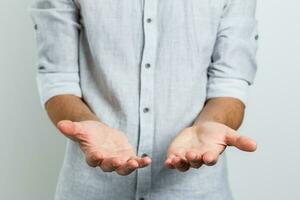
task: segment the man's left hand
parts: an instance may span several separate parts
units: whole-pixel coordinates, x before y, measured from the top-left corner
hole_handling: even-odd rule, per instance
[[[218,159],[219,155],[225,150],[226,146],[233,146],[243,151],[250,152],[255,151],[257,147],[256,142],[249,138],[248,137],[239,135],[236,131],[223,124],[216,122],[206,121],[208,122],[203,122],[183,130],[177,135],[170,145],[167,154],[167,158],[165,162],[165,166],[170,169],[177,169],[182,172],[187,171],[190,167],[195,168],[199,168],[204,164],[210,166],[216,164]]]

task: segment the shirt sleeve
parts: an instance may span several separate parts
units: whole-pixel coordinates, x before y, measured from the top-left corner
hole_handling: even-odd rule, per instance
[[[226,6],[224,8],[222,17],[220,21],[217,37],[212,57],[212,62],[208,69],[207,99],[218,97],[231,97],[239,99],[246,105],[248,89],[253,83],[257,68],[256,57],[258,35],[257,30],[257,21],[255,18],[256,0],[227,0]]]
[[[78,61],[78,46],[79,32],[81,28],[78,17],[78,9],[73,1],[74,0],[38,0],[29,5],[29,12],[34,24],[36,42],[37,46],[37,72],[36,79],[42,107],[45,109],[45,103],[53,96],[64,94],[71,94],[80,97],[82,96],[80,85]]]

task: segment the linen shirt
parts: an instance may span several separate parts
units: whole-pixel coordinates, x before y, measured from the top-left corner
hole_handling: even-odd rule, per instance
[[[168,146],[179,131],[193,124],[207,99],[218,97],[231,97],[239,99],[246,104],[248,87],[253,83],[256,70],[256,62],[255,57],[258,39],[255,15],[256,0],[85,0],[37,0],[30,5],[30,12],[34,25],[37,44],[37,82],[41,99],[41,104],[45,109],[45,102],[55,95],[70,94],[81,97],[96,115],[109,126],[124,131],[130,142],[136,149],[138,155],[148,154],[152,159],[152,164],[148,167],[139,169],[128,176],[123,177],[114,173],[106,173],[97,168],[92,168],[87,165],[84,156],[77,143],[68,140],[64,162],[60,173],[55,196],[55,200],[128,200],[135,199],[144,200],[193,199],[210,200],[232,200],[227,178],[226,159],[223,153],[217,164],[211,167],[204,166],[199,169],[192,169],[184,173],[168,169],[163,166]]]

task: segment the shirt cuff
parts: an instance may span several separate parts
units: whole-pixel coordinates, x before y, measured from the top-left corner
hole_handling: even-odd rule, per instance
[[[215,98],[220,97],[230,97],[238,99],[243,102],[246,107],[247,104],[249,87],[250,87],[247,81],[241,79],[237,79],[221,78],[213,77],[215,78],[211,78],[208,80],[207,91],[207,99]]]
[[[60,95],[68,94],[77,96],[81,98],[82,97],[82,93],[79,82],[79,77],[78,72],[74,73],[64,73],[58,72],[60,73],[38,73],[36,79],[39,93],[40,97],[40,103],[43,109],[46,110],[45,103],[51,98],[55,96]]]

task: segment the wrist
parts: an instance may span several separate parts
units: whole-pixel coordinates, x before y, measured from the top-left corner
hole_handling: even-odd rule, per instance
[[[83,114],[77,115],[76,120],[77,122],[88,121],[93,121],[100,122],[99,118],[95,115],[94,114],[86,113],[88,114]]]
[[[193,127],[198,130],[198,129],[208,125],[208,124],[219,123],[217,124],[222,124],[226,125],[225,124],[215,120],[208,119],[206,120],[196,120],[192,126]]]

